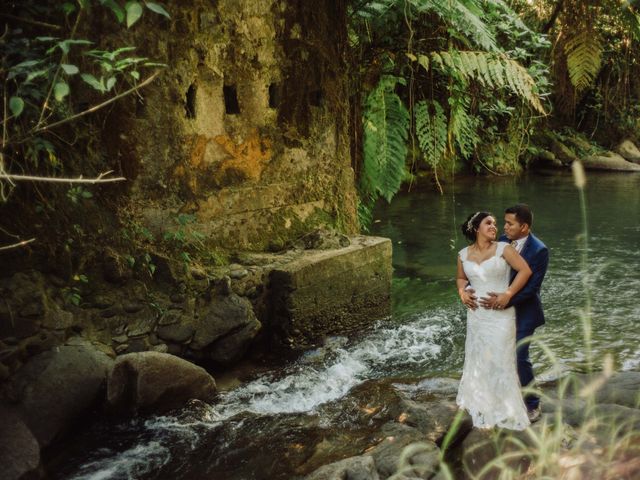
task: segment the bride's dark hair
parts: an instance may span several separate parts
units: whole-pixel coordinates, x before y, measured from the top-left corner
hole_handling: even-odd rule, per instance
[[[489,216],[493,216],[493,214],[489,212],[484,211],[480,211],[471,214],[467,219],[461,226],[462,233],[471,243],[475,242],[477,235],[477,231],[483,219]]]

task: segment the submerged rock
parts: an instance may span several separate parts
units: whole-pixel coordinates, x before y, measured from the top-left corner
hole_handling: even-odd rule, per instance
[[[117,358],[108,380],[107,401],[114,410],[121,413],[161,413],[184,406],[189,399],[211,401],[216,393],[215,380],[202,368],[171,354],[148,351],[123,355]]]

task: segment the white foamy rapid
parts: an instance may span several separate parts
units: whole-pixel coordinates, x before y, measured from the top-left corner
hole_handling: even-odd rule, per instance
[[[442,343],[450,340],[454,314],[450,311],[441,311],[417,318],[405,325],[376,329],[359,343],[346,347],[347,339],[333,338],[324,347],[308,353],[292,365],[276,373],[264,375],[223,395],[213,407],[200,402],[196,404],[196,411],[185,409],[185,414],[178,417],[155,417],[142,423],[123,426],[123,430],[136,432],[136,445],[122,451],[101,450],[93,452],[91,461],[84,464],[70,478],[75,480],[135,479],[162,468],[172,459],[171,451],[178,445],[187,451],[196,449],[207,431],[220,426],[232,417],[244,412],[267,416],[285,413],[311,412],[325,403],[337,400],[344,396],[355,386],[369,379],[412,372],[432,360],[440,353]]]
[[[105,457],[92,461],[81,466],[78,473],[70,479],[75,480],[135,479],[165,465],[171,459],[170,450],[157,441],[151,441],[146,443],[140,443],[122,452],[115,454],[109,451],[95,452],[99,455],[101,454]]]
[[[437,356],[441,350],[440,344],[451,328],[441,315],[431,315],[395,328],[382,328],[373,332],[369,337],[349,349],[328,347],[312,352],[287,370],[283,378],[276,379],[271,375],[265,375],[224,395],[213,409],[222,418],[228,418],[244,411],[264,415],[283,413],[310,412],[321,405],[341,398],[355,386],[368,379],[377,378],[385,374],[400,374],[427,362]],[[325,360],[322,364],[307,361],[319,356]]]

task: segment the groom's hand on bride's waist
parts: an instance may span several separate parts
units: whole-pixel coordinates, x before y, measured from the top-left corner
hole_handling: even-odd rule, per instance
[[[459,292],[462,303],[470,309],[474,310],[478,308],[477,298],[475,294],[475,290],[468,286],[465,288],[460,290]]]
[[[488,309],[493,309],[500,310],[505,308],[508,304],[511,298],[511,296],[507,293],[487,292],[487,296],[481,297],[479,301],[481,307]]]

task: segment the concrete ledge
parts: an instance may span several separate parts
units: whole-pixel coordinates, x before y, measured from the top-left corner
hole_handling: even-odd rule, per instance
[[[392,273],[392,246],[389,238],[358,236],[352,238],[350,246],[339,249],[307,251],[305,255],[271,271],[269,278],[270,327],[278,343],[292,350],[302,350],[316,346],[328,335],[353,333],[390,314],[390,293]]]

